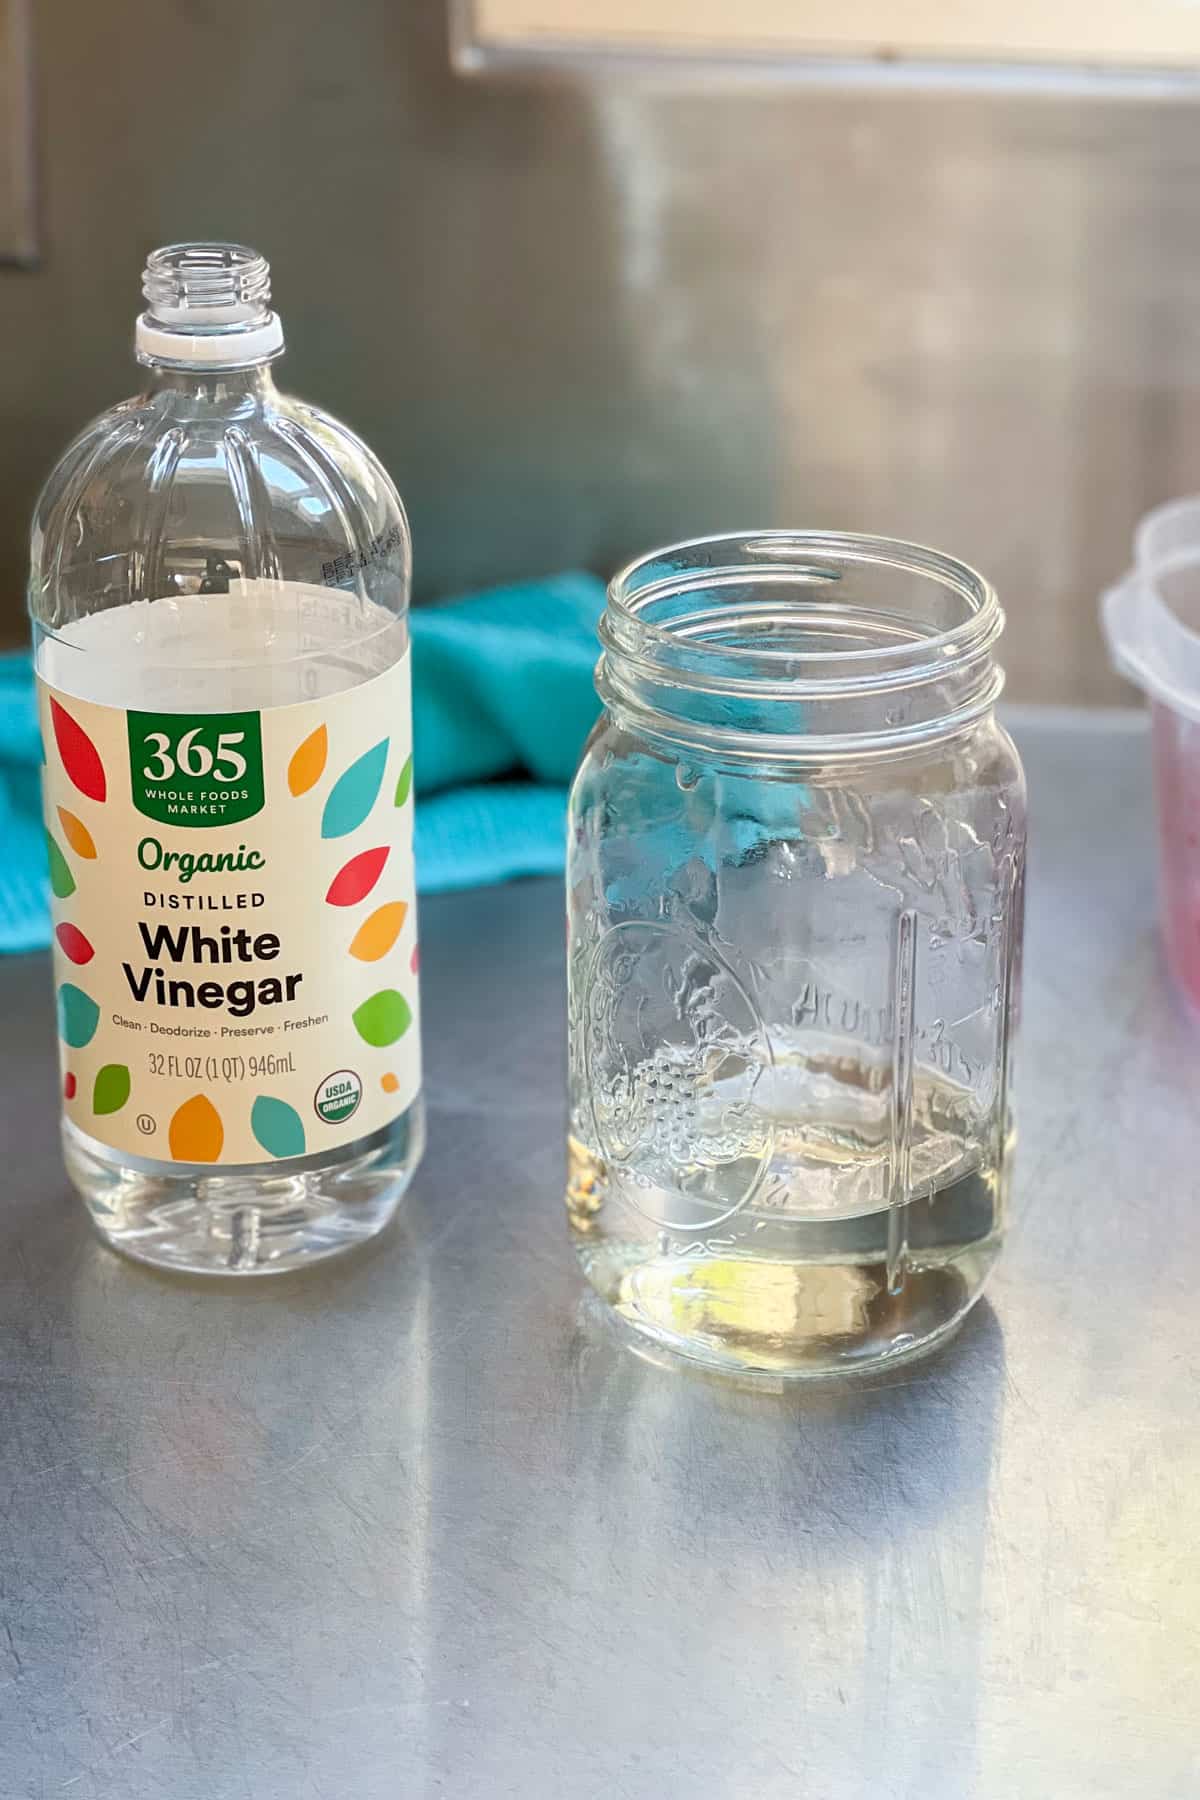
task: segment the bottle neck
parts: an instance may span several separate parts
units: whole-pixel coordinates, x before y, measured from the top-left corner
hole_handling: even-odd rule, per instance
[[[268,404],[278,397],[270,362],[264,362],[234,369],[224,369],[197,367],[188,369],[158,365],[149,365],[146,392],[149,396],[178,395],[182,403],[190,402],[197,406],[218,408],[255,407]]]
[[[143,291],[147,304],[135,327],[135,347],[139,360],[151,366],[214,372],[256,368],[281,353],[285,342],[279,316],[270,309],[270,274],[266,259],[246,246],[218,243],[191,243],[167,246],[152,253],[143,274]]]

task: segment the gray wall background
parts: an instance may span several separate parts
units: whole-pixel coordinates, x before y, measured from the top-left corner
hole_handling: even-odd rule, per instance
[[[26,521],[36,490],[62,444],[93,412],[137,386],[129,349],[141,258],[159,240],[211,235],[245,238],[269,254],[290,345],[280,380],[343,415],[383,454],[411,508],[421,597],[576,564],[607,571],[628,554],[671,536],[751,524],[815,524],[913,535],[973,560],[997,582],[1010,616],[1010,690],[1017,698],[1096,702],[1119,696],[1094,627],[1096,592],[1124,567],[1132,524],[1149,504],[1200,485],[1200,101],[955,91],[828,91],[775,80],[462,78],[450,70],[442,0],[104,0],[40,0],[36,28],[42,262],[36,271],[1,270],[0,636],[20,638]]]

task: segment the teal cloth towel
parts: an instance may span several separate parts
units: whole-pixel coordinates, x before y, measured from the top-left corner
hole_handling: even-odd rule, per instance
[[[417,876],[419,892],[432,893],[562,870],[566,789],[599,706],[591,680],[597,651],[595,631],[605,592],[597,577],[568,573],[484,592],[412,613]],[[39,792],[40,754],[30,659],[21,652],[0,655],[0,953],[36,949],[50,941],[49,894]]]

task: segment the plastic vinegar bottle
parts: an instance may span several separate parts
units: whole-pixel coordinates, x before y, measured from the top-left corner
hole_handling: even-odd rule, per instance
[[[399,497],[379,462],[344,425],[277,392],[270,368],[284,347],[263,257],[238,245],[184,244],[155,251],[147,265],[135,349],[148,374],[143,392],[99,417],[66,451],[41,494],[33,526],[30,592],[42,737],[66,1167],[101,1235],[118,1250],[157,1266],[200,1273],[250,1274],[291,1269],[347,1249],[380,1231],[396,1207],[422,1152],[409,665],[410,534]]]

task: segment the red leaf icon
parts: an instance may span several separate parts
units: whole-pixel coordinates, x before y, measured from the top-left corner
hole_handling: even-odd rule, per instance
[[[90,961],[94,954],[94,948],[82,931],[69,922],[63,922],[56,927],[56,936],[60,946],[66,956],[75,964],[82,965]]]
[[[87,797],[100,803],[106,799],[106,777],[99,755],[89,736],[70,714],[51,697],[50,704],[52,722],[56,741],[65,770],[76,788]]]
[[[337,906],[348,906],[356,904],[368,894],[377,882],[389,855],[389,846],[384,846],[360,853],[345,864],[335,877],[326,895],[327,903]]]

